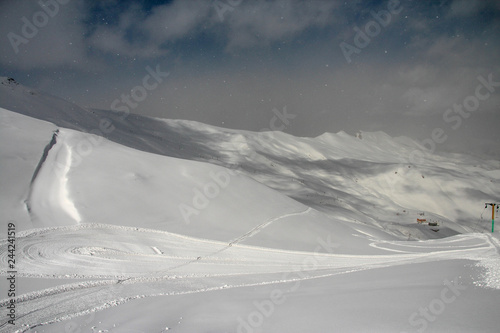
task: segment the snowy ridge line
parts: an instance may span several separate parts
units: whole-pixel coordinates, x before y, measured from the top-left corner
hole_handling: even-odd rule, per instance
[[[69,215],[79,224],[82,220],[78,211],[75,206],[73,201],[70,199],[69,194],[67,183],[68,183],[68,173],[71,167],[72,159],[72,151],[69,146],[65,143],[64,145],[67,151],[66,160],[64,165],[64,169],[60,181],[60,189],[59,196],[60,202],[64,211]]]
[[[30,184],[28,197],[25,202],[33,224],[39,223],[42,225],[49,223],[57,225],[65,225],[73,222],[73,224],[81,222],[81,218],[73,202],[69,196],[68,185],[68,172],[70,171],[72,162],[72,152],[70,147],[65,141],[67,135],[65,132],[57,130],[53,135],[51,142],[45,148],[42,157],[32,178],[32,183]]]
[[[31,197],[34,183],[42,167],[48,156],[49,152],[57,142],[57,137],[60,129],[56,129],[54,132],[50,141],[45,147],[43,151],[42,155],[35,169],[30,182],[29,192],[27,197],[25,201],[26,208],[33,223],[33,215],[31,205]]]
[[[46,160],[49,153],[49,152],[52,148],[57,142],[57,138],[59,131],[59,129],[58,129],[54,132],[50,142],[47,144],[43,151],[41,158],[36,167],[30,182],[30,186],[33,183],[37,176],[43,164]]]

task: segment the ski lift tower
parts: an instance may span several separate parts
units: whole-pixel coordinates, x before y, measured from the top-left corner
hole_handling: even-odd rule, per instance
[[[492,208],[492,234],[494,231],[494,222],[495,212],[495,208],[497,208],[497,210],[500,206],[500,204],[494,203],[485,203],[485,210],[489,204]]]

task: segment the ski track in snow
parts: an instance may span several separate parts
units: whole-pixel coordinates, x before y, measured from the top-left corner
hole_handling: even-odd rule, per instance
[[[238,244],[260,232],[263,229],[268,226],[272,223],[276,221],[287,217],[303,215],[308,213],[312,211],[312,208],[308,207],[307,209],[301,212],[291,213],[282,215],[265,222],[252,229],[248,232],[237,238],[233,240],[219,249],[215,251],[205,255],[200,255],[195,258],[188,261],[172,267],[162,272],[162,273],[166,273],[170,271],[175,270],[180,268],[202,260],[206,260],[215,256],[229,249],[234,245]],[[153,250],[158,253],[159,250],[155,247],[153,247]],[[130,277],[124,280],[120,280],[120,284],[123,281],[130,280]]]
[[[457,259],[478,260],[481,267],[497,267],[487,273],[485,285],[494,288],[498,274],[497,247],[490,236],[478,234],[461,235],[440,240],[421,242],[387,241],[373,242],[375,247],[389,251],[387,255],[337,254],[291,251],[243,245],[237,243],[253,235],[267,225],[287,216],[306,214],[308,210],[302,212],[288,214],[270,220],[251,230],[230,243],[200,239],[157,230],[90,224],[36,229],[19,233],[17,240],[18,276],[46,278],[81,278],[89,281],[63,285],[18,296],[16,300],[17,322],[26,328],[63,320],[120,304],[133,299],[155,296],[203,292],[222,289],[281,283],[345,274],[370,269],[423,262]],[[0,267],[7,267],[7,241],[3,239],[0,243]],[[0,300],[1,316],[5,318],[8,299]],[[285,273],[302,271],[300,276],[284,277]],[[6,274],[6,270],[0,270],[0,274]],[[0,332],[6,332],[3,325]],[[315,264],[311,268],[311,259]]]
[[[259,225],[253,229],[241,236],[231,242],[230,245],[239,243],[240,242],[244,241],[244,240],[253,236],[261,231],[272,223],[278,220],[289,217],[294,216],[304,215],[309,213],[313,210],[309,206],[307,209],[301,212],[295,213],[284,214],[284,215],[274,218],[266,222]]]

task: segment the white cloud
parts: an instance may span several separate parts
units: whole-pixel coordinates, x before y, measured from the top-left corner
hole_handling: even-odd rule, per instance
[[[309,28],[314,27],[323,27],[330,24],[335,24],[333,12],[339,5],[336,1],[323,2],[315,1],[295,1],[291,0],[271,1],[258,0],[244,3],[233,11],[227,14],[227,23],[228,49],[249,47],[257,45],[267,44],[279,40],[285,39],[300,33]]]
[[[197,0],[199,1],[176,1],[170,4],[155,7],[150,15],[146,16],[138,5],[133,6],[121,14],[117,25],[113,26],[103,25],[97,27],[93,32],[90,38],[90,42],[93,47],[105,52],[129,56],[147,58],[157,57],[165,54],[168,51],[162,45],[183,38],[192,33],[204,22],[207,21],[210,8],[210,3],[206,1]],[[141,37],[130,38],[129,33],[133,33]]]
[[[311,27],[323,27],[329,24],[333,24],[333,10],[337,7],[337,3],[333,1],[305,1],[289,0],[267,1],[261,0],[244,2],[224,13],[224,20],[221,21],[213,2],[200,0],[192,1],[177,0],[170,4],[155,7],[149,16],[141,16],[133,14],[139,10],[132,8],[120,15],[120,23],[114,27],[100,26],[92,35],[92,45],[106,52],[115,52],[127,55],[147,56],[148,52],[161,53],[159,47],[186,37],[195,35],[204,29],[208,29],[213,33],[222,35],[221,39],[227,41],[227,49],[245,48],[262,45],[296,35]],[[144,41],[131,41],[126,39],[126,31],[134,29],[144,35]]]
[[[171,43],[197,35],[203,31],[226,43],[226,50],[242,49],[263,45],[293,37],[312,27],[324,27],[334,23],[334,11],[338,5],[336,1],[309,1],[287,0],[268,1],[260,0],[243,2],[226,13],[222,22],[212,1],[198,0],[189,1],[177,0],[169,4],[154,7],[148,16],[139,5],[133,5],[119,15],[118,24],[109,25],[99,22],[92,26],[86,26],[85,20],[90,13],[90,5],[80,1],[71,1],[57,8],[57,14],[49,18],[48,23],[39,29],[35,37],[25,39],[22,32],[24,16],[32,21],[33,15],[39,12],[46,15],[38,2],[14,1],[0,3],[0,11],[4,16],[0,30],[1,35],[6,36],[12,31],[28,43],[10,42],[5,36],[5,46],[0,51],[0,62],[10,67],[24,70],[43,67],[76,66],[87,65],[90,61],[89,53],[101,52],[129,57],[150,58],[160,57],[166,54]],[[111,11],[117,4],[101,4],[102,10]]]
[[[142,25],[142,28],[149,33],[153,40],[157,42],[172,41],[186,36],[191,33],[204,22],[208,20],[209,13],[211,8],[211,3],[207,1],[196,0],[190,1],[180,1],[178,0],[169,5],[158,6],[153,11],[152,15],[148,16]]]

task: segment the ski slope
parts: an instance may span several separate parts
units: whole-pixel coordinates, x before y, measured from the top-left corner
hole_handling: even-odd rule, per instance
[[[84,224],[76,226],[40,229],[24,232],[18,237],[19,263],[18,270],[26,276],[42,278],[86,279],[84,282],[73,283],[24,294],[17,301],[17,309],[23,316],[17,320],[33,328],[40,324],[60,321],[146,297],[153,297],[212,292],[220,290],[304,282],[313,279],[324,279],[363,271],[398,268],[399,274],[405,271],[407,266],[432,263],[436,261],[447,262],[460,259],[482,260],[498,257],[498,250],[487,236],[467,235],[422,244],[394,241],[375,241],[369,244],[379,250],[380,255],[346,255],[331,253],[293,251],[241,245],[237,240],[227,243],[195,238],[156,230],[93,224]],[[6,256],[2,255],[0,262],[6,264]]]
[[[461,155],[431,155],[419,164],[409,164],[406,157],[419,146],[408,138],[392,138],[383,133],[363,133],[362,139],[344,133],[325,134],[317,138],[296,138],[280,132],[256,133],[223,129],[189,121],[153,119],[134,115],[122,119],[104,111],[89,111],[5,80],[0,85],[0,101],[12,110],[0,109],[0,177],[4,236],[8,220],[16,225],[16,325],[7,324],[9,297],[0,295],[0,332],[73,332],[77,331],[126,332],[321,332],[332,331],[353,332],[496,331],[499,324],[495,308],[500,296],[500,244],[497,233],[490,234],[491,221],[483,210],[484,201],[500,198],[500,162],[484,161]],[[2,236],[0,242],[0,275],[7,276],[8,240]],[[96,130],[104,116],[116,128],[100,137]],[[420,216],[439,221],[438,231],[414,221]]]

